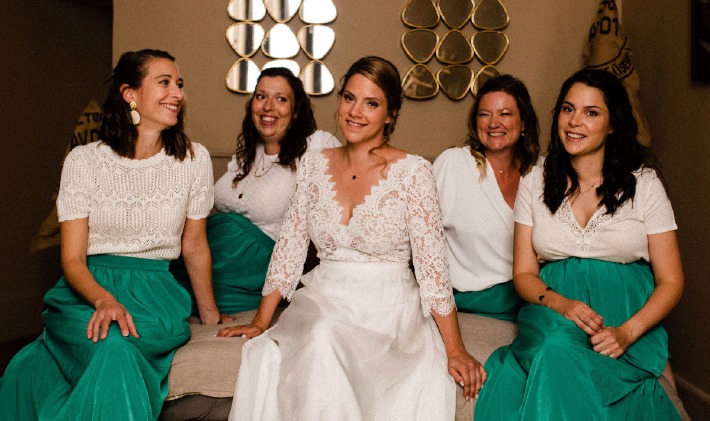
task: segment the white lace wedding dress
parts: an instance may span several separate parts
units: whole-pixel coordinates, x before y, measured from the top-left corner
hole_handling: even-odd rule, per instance
[[[437,196],[430,163],[412,154],[390,165],[386,175],[354,210],[348,225],[341,224],[341,209],[335,198],[335,186],[326,172],[328,161],[319,151],[306,154],[298,172],[297,186],[269,267],[264,294],[277,290],[291,302],[275,326],[245,345],[230,420],[408,420],[453,420],[455,409],[455,384],[448,372],[444,344],[430,312],[446,315],[455,309],[444,253],[444,239]],[[300,277],[310,238],[319,252],[320,264],[313,271]],[[410,256],[414,264],[416,279],[409,267]],[[299,279],[305,286],[295,292]]]

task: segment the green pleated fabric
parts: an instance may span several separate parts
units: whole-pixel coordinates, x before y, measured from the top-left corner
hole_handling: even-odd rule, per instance
[[[508,281],[491,287],[481,291],[460,291],[454,290],[454,296],[458,311],[460,312],[476,314],[501,320],[516,321],[519,310],[523,302],[515,290],[512,281]]]
[[[490,356],[485,365],[489,377],[479,396],[475,409],[475,420],[676,420],[681,417],[657,380],[668,359],[667,334],[661,326],[654,327],[635,343],[617,360],[594,352],[585,333],[570,321],[553,311],[542,306],[525,303],[519,313],[519,335],[510,346],[499,348]],[[605,325],[618,326],[627,320],[644,305],[654,288],[654,279],[649,264],[642,262],[623,264],[589,259],[569,258],[561,261],[549,263],[541,269],[540,276],[545,283],[566,297],[585,302],[604,318]]]
[[[63,278],[45,295],[44,330],[40,337],[23,349],[13,358],[0,382],[0,420],[157,420],[168,391],[167,376],[175,350],[189,339],[190,331],[187,321],[190,307],[189,296],[168,271],[168,261],[104,255],[88,257],[87,264],[96,281],[110,292],[132,315],[139,337],[123,337],[116,323],[111,324],[107,339],[95,343],[87,339],[86,330],[94,309],[75,294]]]
[[[266,274],[275,242],[255,225],[242,215],[233,213],[217,213],[207,217],[207,235],[213,263],[213,286],[216,300],[220,313],[229,314],[255,309],[259,306]],[[181,260],[176,260],[171,265],[170,269],[174,276],[190,293],[192,301],[192,315],[198,316],[196,302],[184,264]]]

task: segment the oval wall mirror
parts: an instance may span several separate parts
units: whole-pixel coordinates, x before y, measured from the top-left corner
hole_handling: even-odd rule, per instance
[[[238,22],[229,26],[226,32],[226,36],[229,43],[238,55],[242,57],[250,57],[258,50],[262,43],[264,36],[264,31],[260,24],[248,22]]]
[[[336,19],[337,15],[337,10],[332,0],[303,0],[303,3],[299,12],[299,16],[302,21],[308,24],[324,24],[329,23]]]
[[[297,38],[302,50],[312,59],[321,59],[329,53],[334,44],[335,36],[333,29],[327,26],[319,25],[307,25],[298,30]]]
[[[477,28],[487,30],[496,30],[504,28],[508,25],[510,18],[506,9],[502,3],[498,0],[484,0],[476,5],[476,6],[472,16],[472,22]]]
[[[494,77],[500,76],[502,74],[497,67],[493,65],[486,65],[481,68],[476,75],[472,83],[471,88],[473,95],[476,96],[480,87],[484,85],[486,81]]]
[[[250,58],[241,58],[233,64],[226,77],[226,86],[231,90],[238,93],[250,93],[254,91],[260,71],[257,65]]]
[[[474,4],[472,0],[439,0],[438,6],[442,19],[449,28],[454,29],[459,29],[464,26],[471,17],[474,8]]]
[[[504,32],[487,30],[476,33],[471,39],[471,43],[473,46],[475,52],[483,64],[495,64],[501,59],[508,49],[509,43],[509,39]]]
[[[295,35],[288,26],[282,23],[280,23],[273,26],[271,30],[266,35],[262,44],[262,50],[265,55],[271,58],[280,59],[291,58],[297,55],[299,50],[299,45]]]
[[[265,17],[266,11],[263,0],[230,0],[227,9],[229,16],[236,20],[252,22],[261,20]]]
[[[301,5],[301,0],[263,0],[269,14],[277,23],[283,23],[287,22],[297,13],[299,8]]]
[[[289,69],[294,75],[294,76],[298,77],[300,73],[300,65],[296,61],[289,59],[278,59],[276,60],[272,60],[268,62],[262,67],[262,71],[268,68],[281,67]]]
[[[436,50],[436,56],[439,61],[446,64],[463,64],[472,60],[474,56],[474,52],[472,47],[468,40],[460,30],[449,30],[441,40]]]
[[[403,92],[406,97],[413,99],[426,99],[436,96],[439,90],[439,85],[434,75],[426,65],[422,64],[415,64],[406,74],[403,79],[402,84]]]
[[[472,69],[464,65],[450,65],[439,69],[436,76],[442,91],[452,100],[460,100],[465,97],[469,91],[474,74]]]
[[[322,61],[314,60],[306,64],[301,73],[300,78],[304,85],[305,92],[311,95],[324,95],[330,93],[334,88],[335,84],[332,74]]]
[[[402,20],[407,25],[414,28],[430,28],[436,26],[440,20],[439,12],[433,0],[409,0],[402,13]]]
[[[423,63],[429,61],[434,54],[439,41],[439,37],[437,33],[430,29],[413,29],[404,33],[401,38],[401,43],[404,50],[410,59],[417,63]]]

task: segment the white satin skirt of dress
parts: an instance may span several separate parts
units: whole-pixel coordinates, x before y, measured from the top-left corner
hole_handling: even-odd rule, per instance
[[[377,421],[408,420],[454,420],[456,386],[448,371],[444,345],[433,318],[423,316],[418,285],[408,265],[396,263],[364,263],[321,261],[320,265],[302,278],[303,287],[294,293],[290,304],[280,317],[277,324],[260,336],[247,342],[243,349],[242,360],[229,420],[272,421],[300,420]]]

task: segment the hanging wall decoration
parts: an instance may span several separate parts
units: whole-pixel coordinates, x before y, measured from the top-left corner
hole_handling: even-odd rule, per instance
[[[228,71],[226,78],[226,85],[233,93],[250,94],[255,90],[257,77],[263,69],[273,67],[284,67],[289,69],[303,81],[306,92],[310,95],[326,95],[333,91],[335,84],[331,72],[323,61],[324,57],[331,51],[335,42],[335,32],[327,25],[337,18],[337,12],[333,0],[230,0],[227,7],[228,15],[237,22],[228,27],[226,33],[227,41],[239,57]],[[293,27],[301,27],[295,32]],[[293,20],[297,13],[299,19]],[[302,68],[300,62],[305,63]]]
[[[402,20],[409,29],[401,36],[401,44],[405,54],[415,63],[405,75],[402,82],[405,96],[414,99],[426,99],[434,97],[440,91],[453,100],[462,100],[469,92],[475,96],[479,88],[487,79],[502,74],[496,66],[508,50],[509,40],[503,31],[511,20],[505,6],[498,0],[409,0],[402,11]]]

